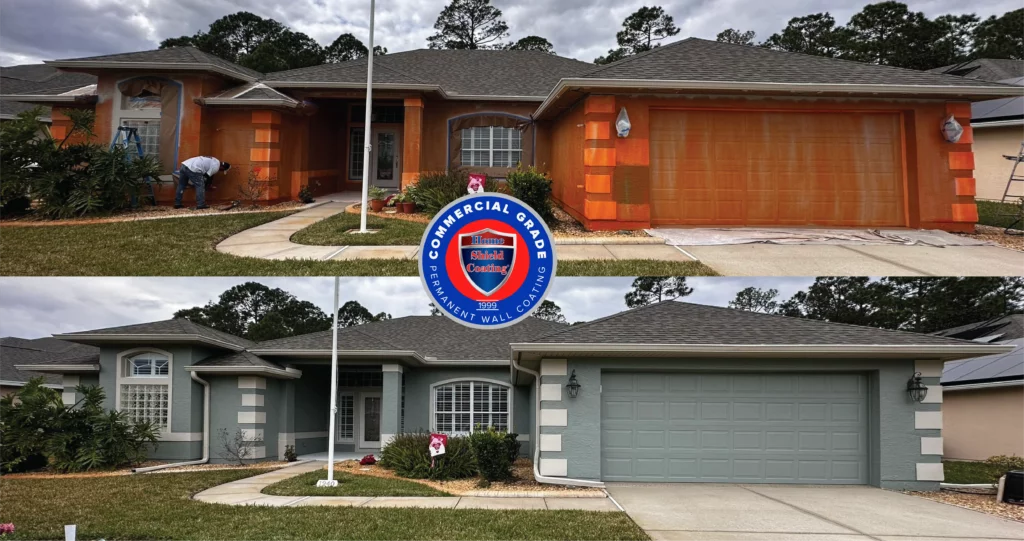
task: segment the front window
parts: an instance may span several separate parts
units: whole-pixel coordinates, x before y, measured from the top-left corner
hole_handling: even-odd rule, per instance
[[[119,384],[119,410],[125,413],[135,422],[150,422],[165,430],[169,426],[170,404],[170,360],[168,356],[158,352],[143,352],[124,358]]]
[[[129,359],[129,368],[131,377],[166,377],[168,374],[168,359],[163,355],[152,353],[147,353],[135,356]]]
[[[338,409],[336,417],[336,440],[344,442],[349,442],[353,441],[354,431],[354,395],[350,394],[339,394],[337,405]]]
[[[513,167],[522,161],[522,148],[521,133],[518,129],[496,126],[467,128],[462,130],[462,150],[461,161],[463,166],[492,167],[501,167],[508,168]]]
[[[362,179],[363,169],[364,147],[364,128],[361,127],[357,128],[352,128],[350,132],[349,169],[349,179],[355,180]]]
[[[120,122],[122,126],[136,128],[140,140],[144,155],[148,156],[159,157],[160,141],[160,120],[124,119]],[[130,139],[128,147],[130,152],[134,154],[137,150],[134,139]]]
[[[478,428],[492,427],[501,431],[507,431],[509,427],[509,390],[507,386],[487,382],[463,381],[437,386],[434,391],[435,411],[434,426],[438,432],[453,434],[467,434]]]

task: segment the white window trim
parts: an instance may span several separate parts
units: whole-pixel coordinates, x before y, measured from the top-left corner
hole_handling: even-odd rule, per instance
[[[162,384],[166,381],[168,392],[168,403],[167,426],[160,430],[160,434],[167,434],[171,433],[173,413],[173,354],[167,351],[150,347],[140,347],[124,351],[117,354],[115,389],[115,409],[121,412],[121,392],[122,384],[130,384],[153,385]],[[150,376],[140,377],[124,376],[127,360],[131,357],[141,353],[156,353],[166,356],[168,360],[168,375],[164,377],[154,377]]]
[[[522,132],[513,128],[509,128],[507,140],[509,145],[505,148],[496,150],[509,152],[510,165],[506,166],[498,165],[494,165],[494,155],[495,149],[494,140],[494,127],[504,128],[501,126],[478,126],[480,127],[463,128],[463,140],[462,151],[469,151],[472,158],[473,152],[483,151],[484,149],[478,149],[474,147],[466,148],[466,131],[470,132],[469,142],[473,141],[471,133],[473,129],[486,127],[488,130],[488,146],[487,150],[488,154],[488,163],[485,165],[463,163],[462,157],[460,154],[460,163],[462,166],[477,167],[515,167],[516,164],[521,162],[523,154]],[[512,149],[512,132],[519,133],[520,137],[520,144],[518,149]],[[519,152],[519,159],[512,161],[513,152]]]
[[[466,377],[443,380],[430,384],[429,402],[430,426],[432,432],[437,432],[436,419],[436,394],[437,388],[443,386],[455,383],[465,382],[474,383],[472,382],[486,383],[501,386],[508,389],[508,421],[507,432],[514,432],[514,420],[513,416],[514,408],[514,389],[510,383],[487,378]],[[471,416],[472,420],[472,400],[470,404]],[[471,419],[471,432],[474,427]],[[453,432],[453,434],[463,434],[460,432]]]

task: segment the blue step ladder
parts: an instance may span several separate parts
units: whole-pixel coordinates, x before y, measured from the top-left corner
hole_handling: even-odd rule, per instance
[[[137,127],[118,126],[117,130],[110,146],[111,150],[118,146],[128,150],[133,143],[140,159],[145,155]],[[154,179],[148,176],[144,179],[149,192],[148,198],[151,205],[156,206],[156,199],[154,185]],[[131,206],[134,208],[138,206],[138,202],[137,197],[133,195],[131,199]],[[130,153],[126,159],[132,159]]]

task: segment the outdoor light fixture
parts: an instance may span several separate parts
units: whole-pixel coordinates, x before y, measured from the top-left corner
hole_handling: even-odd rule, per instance
[[[575,370],[573,370],[566,386],[570,398],[576,398],[578,394],[581,387],[576,377]]]
[[[910,398],[916,402],[922,402],[925,398],[927,394],[928,388],[922,381],[921,372],[917,372],[907,381],[907,391]]]

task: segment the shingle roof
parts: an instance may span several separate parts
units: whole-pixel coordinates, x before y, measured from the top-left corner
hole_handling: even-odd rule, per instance
[[[1015,350],[1008,353],[998,354],[945,363],[940,385],[953,386],[1003,381],[1024,380],[1024,338],[1018,338],[1004,342],[1016,346]]]
[[[164,335],[168,336],[195,335],[224,342],[242,348],[253,346],[255,342],[220,331],[194,323],[181,317],[167,320],[71,333],[66,333],[61,336],[73,341],[76,337],[86,335]]]
[[[332,348],[332,330],[325,331],[260,342],[252,348],[257,351],[270,350],[326,350]],[[338,345],[340,350],[357,351],[391,351],[401,349],[393,344],[378,339],[361,331],[362,326],[338,329]]]
[[[774,50],[760,47],[723,43],[695,38],[688,38],[591,70],[583,78],[602,79],[640,79],[721,82],[886,85],[930,85],[972,87],[993,86],[993,83],[933,73]]]
[[[195,366],[211,367],[215,366],[224,367],[266,367],[284,370],[282,366],[262,358],[247,351],[241,351],[208,358],[196,363]]]
[[[667,301],[630,310],[584,324],[570,327],[562,332],[548,335],[535,341],[540,344],[651,344],[674,345],[938,345],[964,345],[965,341],[920,334],[814,320],[756,313],[733,309],[674,301]]]
[[[998,318],[959,326],[942,330],[932,333],[936,336],[940,336],[970,340],[976,340],[991,337],[994,337],[984,342],[997,341],[1003,341],[1024,338],[1024,314],[1012,314]]]
[[[101,62],[113,65],[124,63],[156,63],[189,65],[208,64],[225,70],[243,75],[250,79],[258,79],[262,77],[262,73],[223,59],[190,46],[160,49],[87,57],[64,59],[51,62],[59,67],[62,63],[71,62]]]
[[[0,119],[12,119],[22,112],[29,111],[37,106],[33,104],[4,99],[0,101]],[[50,122],[50,117],[51,111],[50,107],[43,107],[43,113],[41,119],[44,122]]]
[[[42,376],[47,384],[61,384],[60,375],[18,370],[15,365],[54,364],[96,364],[99,359],[99,348],[91,346],[72,343],[48,337],[36,339],[25,339],[14,337],[0,338],[0,380],[7,382],[26,382],[32,378]]]
[[[473,50],[443,50],[421,49],[374,57],[374,83],[439,85],[448,95],[545,97],[561,78],[578,76],[594,68],[593,64],[535,51]],[[366,58],[339,63],[267,74],[267,81],[366,83]]]
[[[1002,59],[978,59],[927,70],[934,73],[947,73],[978,80],[994,82],[1017,78],[1024,77],[1024,60]]]
[[[64,72],[44,64],[29,64],[7,67],[0,67],[0,95],[24,94],[22,95],[59,94],[91,85],[96,83],[96,76],[88,74]],[[22,112],[32,109],[36,105],[6,99],[2,99],[0,103],[0,118],[7,119],[12,118]],[[44,107],[45,113],[42,120],[48,123],[50,114],[50,107]]]

